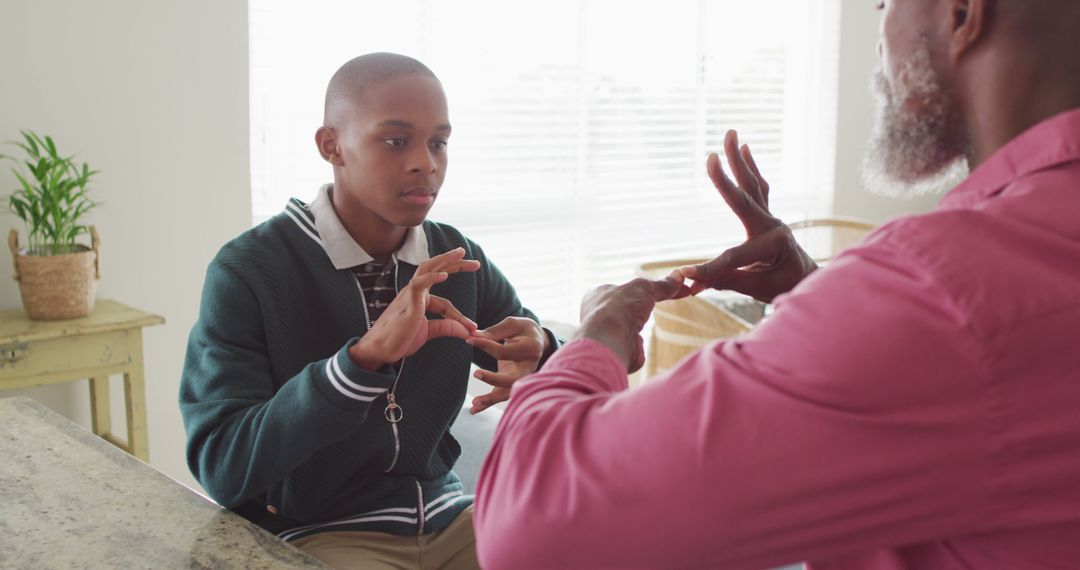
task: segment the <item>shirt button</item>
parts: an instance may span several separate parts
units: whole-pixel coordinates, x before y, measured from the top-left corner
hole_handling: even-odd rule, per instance
[[[266,510],[270,513],[276,515],[278,514],[278,510],[275,506],[271,505],[266,505]]]

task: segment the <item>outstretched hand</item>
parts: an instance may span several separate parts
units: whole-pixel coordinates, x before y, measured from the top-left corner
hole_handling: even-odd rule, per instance
[[[477,328],[476,324],[465,316],[446,299],[431,294],[430,289],[436,284],[446,280],[451,273],[477,271],[481,265],[478,261],[464,259],[465,249],[458,248],[434,257],[420,264],[410,282],[401,290],[368,332],[349,349],[350,358],[360,367],[370,370],[374,370],[413,354],[431,339],[442,337],[468,338]],[[426,313],[439,314],[443,319],[428,320]]]
[[[640,332],[649,318],[656,303],[661,301],[682,298],[691,294],[690,289],[684,285],[682,274],[677,270],[663,280],[635,279],[623,285],[604,285],[586,294],[581,307],[581,325],[573,337],[578,338],[589,338],[607,345],[626,366],[628,372],[638,371],[644,364],[645,358],[643,341]]]
[[[694,295],[707,288],[734,290],[768,303],[777,296],[787,292],[818,267],[796,242],[789,228],[769,211],[769,185],[760,172],[747,145],[739,146],[737,134],[733,129],[725,136],[725,154],[737,184],[727,177],[716,154],[710,154],[707,161],[707,171],[711,180],[727,204],[738,217],[746,230],[747,241],[726,251],[707,263],[681,268],[682,275],[695,281],[690,290]]]
[[[495,387],[489,393],[475,397],[469,413],[476,414],[495,404],[509,399],[510,388],[515,381],[535,371],[548,343],[547,336],[538,324],[530,319],[521,317],[508,317],[499,323],[487,329],[475,333],[465,342],[486,352],[497,359],[497,372],[480,369],[475,372],[475,377]]]

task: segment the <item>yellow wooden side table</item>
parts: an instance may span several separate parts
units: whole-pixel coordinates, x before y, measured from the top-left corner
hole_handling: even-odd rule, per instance
[[[142,346],[142,327],[164,323],[163,317],[141,311],[111,300],[98,300],[91,314],[83,318],[60,321],[35,321],[28,318],[23,310],[0,311],[0,390],[26,388],[89,379],[92,422],[92,432],[144,461],[149,462]],[[113,374],[123,374],[128,439],[122,441],[112,434],[108,376]]]

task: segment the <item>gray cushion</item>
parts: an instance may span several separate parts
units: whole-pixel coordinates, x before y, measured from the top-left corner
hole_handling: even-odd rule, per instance
[[[451,433],[460,443],[462,450],[461,456],[455,465],[454,470],[462,480],[465,494],[475,494],[476,481],[483,460],[491,446],[496,427],[502,415],[502,410],[497,407],[490,408],[476,415],[470,415],[468,411],[473,396],[469,395],[466,399],[466,403],[459,412],[457,419],[451,429]]]

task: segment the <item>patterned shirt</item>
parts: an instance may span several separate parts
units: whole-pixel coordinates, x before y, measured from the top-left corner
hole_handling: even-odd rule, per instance
[[[367,304],[368,315],[372,324],[380,317],[387,306],[392,302],[396,295],[395,272],[396,262],[392,259],[382,265],[374,261],[354,266],[352,270],[360,286]]]

